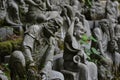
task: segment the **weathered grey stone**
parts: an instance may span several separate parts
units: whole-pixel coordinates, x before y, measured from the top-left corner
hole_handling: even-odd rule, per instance
[[[24,0],[17,1],[13,0],[8,0],[6,4],[7,4],[7,10],[6,8],[7,13],[6,16],[6,22],[11,25],[14,26],[21,26],[22,24],[20,17],[19,6],[19,4],[23,4],[24,6],[24,1],[23,3]],[[13,13],[14,13],[14,14],[13,15]]]
[[[93,62],[90,66],[89,64],[91,64],[85,59],[87,58],[85,53],[84,50],[83,48],[82,50],[82,44],[79,43],[79,41],[84,33],[87,31],[85,31],[87,27],[88,30],[88,26],[85,27],[84,22],[82,25],[82,23],[84,19],[79,21],[79,18],[77,18],[73,19],[73,20],[70,27],[69,28],[67,33],[66,34],[64,45],[64,52],[63,56],[64,62],[63,66],[64,66],[63,74],[71,76],[73,76],[73,78],[71,79],[69,77],[66,79],[74,80],[90,80],[95,79],[97,80],[97,74],[96,76],[97,70],[97,69],[96,65],[92,65],[94,64]],[[90,68],[91,68],[94,67],[93,70],[94,68],[93,72],[93,75],[90,75]],[[77,72],[75,73],[80,76],[77,77],[76,75],[76,79],[73,72]],[[69,67],[67,66],[68,64],[69,66]],[[89,34],[90,36],[90,33]]]
[[[116,55],[115,51],[115,47],[116,47],[114,40],[113,42],[114,39],[112,35],[113,34],[110,29],[112,28],[109,26],[109,21],[107,20],[101,20],[99,23],[99,27],[96,27],[94,30],[96,38],[98,41],[97,45],[98,44],[98,48],[100,52],[101,60],[103,60],[99,62],[101,63],[98,65],[98,70],[99,78],[103,79],[112,80],[114,75],[112,74],[112,70],[111,69],[115,68],[113,67],[115,59],[115,53]],[[96,49],[97,47],[96,45],[96,47],[94,46]],[[103,59],[102,57],[103,55]],[[105,64],[102,64],[103,63]],[[109,72],[106,72],[107,71]]]
[[[11,80],[18,80],[18,78],[22,80],[26,80],[26,74],[25,69],[26,65],[24,56],[22,52],[20,51],[14,51],[11,55],[9,62],[9,67],[11,71],[10,72]]]
[[[39,74],[40,76],[41,74],[41,78],[45,78],[42,76],[45,76],[48,80],[51,79],[57,79],[64,80],[64,79],[63,75],[59,72],[52,70],[52,64],[54,55],[55,45],[54,33],[58,31],[61,26],[61,20],[60,20],[56,18],[54,20],[50,20],[50,22],[38,25],[37,24],[35,25],[31,25],[27,31],[26,31],[23,42],[24,51],[22,55],[26,56],[25,57],[26,61],[25,61],[27,65],[26,65],[28,69],[29,73],[30,73],[32,74],[28,77],[29,79],[30,80],[34,80],[32,79],[36,80],[35,77],[36,76]],[[21,58],[19,57],[21,56],[15,56],[13,57],[20,58],[21,60],[22,56],[21,57]],[[38,69],[39,70],[35,70],[34,67],[37,67]],[[36,75],[33,74],[34,72],[37,73]],[[13,60],[10,64],[15,60],[13,58]],[[11,65],[12,70],[13,69],[12,66],[14,65]],[[20,66],[22,67],[23,66],[24,69],[24,66],[23,65]],[[19,77],[21,78],[20,74]],[[13,55],[15,54],[14,52]],[[22,62],[20,63],[22,64]],[[22,76],[24,76],[23,74]]]
[[[8,80],[8,79],[0,69],[0,80]]]
[[[103,5],[99,2],[101,1],[95,1],[95,3],[94,1],[90,12],[92,20],[98,20],[106,18],[105,17],[105,5]]]
[[[7,27],[3,27],[5,28],[0,28],[0,37],[1,41],[6,40],[8,37],[9,36],[13,35],[13,28]]]
[[[106,18],[110,19],[111,18],[116,20],[119,15],[119,3],[115,0],[107,0],[106,5]]]
[[[20,80],[64,80],[64,76],[66,80],[98,80],[97,74],[99,75],[99,79],[111,80],[115,75],[113,75],[112,70],[113,68],[113,72],[119,72],[120,68],[120,56],[118,52],[120,52],[119,47],[120,47],[119,40],[120,35],[119,26],[117,18],[119,14],[118,7],[118,3],[113,0],[107,0],[106,5],[101,4],[101,0],[93,0],[89,4],[88,0],[51,0],[24,0],[18,0],[20,1],[12,0],[0,0],[0,7],[0,25],[3,25],[4,21],[6,20],[5,24],[10,26],[12,30],[8,30],[7,28],[0,28],[0,36],[2,40],[6,40],[8,34],[11,35],[13,34],[13,31],[17,30],[18,32],[22,31],[22,25],[27,26],[26,29],[23,40],[23,51],[14,51],[11,55],[10,60],[11,80],[18,80],[16,74]],[[86,56],[85,49],[91,50],[91,46],[101,53],[94,54],[91,52]],[[88,58],[93,60],[94,55],[98,63],[96,67],[95,63],[88,61]],[[86,42],[88,44],[81,43],[81,41],[84,37],[85,34],[88,39]],[[8,62],[9,59],[7,55],[5,58],[5,62]],[[62,46],[63,51],[60,50],[58,46]],[[94,36],[96,40],[91,40],[92,36]],[[85,11],[85,17],[81,13],[82,11],[84,15],[85,10],[87,13]],[[58,44],[59,41],[62,41],[62,44]],[[84,3],[88,3],[88,6],[84,5]],[[20,9],[25,9],[25,13]],[[89,19],[89,17],[91,21],[87,21],[86,18]],[[106,18],[109,20],[100,20]],[[61,29],[58,33],[58,29]],[[98,66],[98,72],[96,71]],[[63,45],[64,42],[64,47]]]

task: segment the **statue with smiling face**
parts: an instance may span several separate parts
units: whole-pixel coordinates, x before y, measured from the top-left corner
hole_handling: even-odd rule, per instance
[[[85,34],[86,30],[85,32],[85,28],[82,23],[79,19],[80,18],[77,17],[73,18],[71,22],[72,22],[66,34],[64,41],[64,52],[63,56],[64,62],[63,66],[66,73],[70,71],[71,72],[74,74],[74,72],[78,74],[76,75],[80,75],[75,77],[77,78],[75,79],[82,80],[97,80],[97,68],[95,64],[91,62],[87,61],[87,58],[85,53],[84,50],[83,46],[80,44],[80,40],[81,40],[83,34]],[[68,64],[69,66],[69,67],[67,66]],[[73,80],[72,78],[71,80]]]

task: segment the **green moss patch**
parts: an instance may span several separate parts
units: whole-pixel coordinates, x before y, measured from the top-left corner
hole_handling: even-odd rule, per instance
[[[0,42],[0,55],[3,54],[3,55],[7,55],[11,53],[13,52],[11,51],[17,50],[21,50],[22,38],[19,38],[15,40],[10,40],[2,42]]]

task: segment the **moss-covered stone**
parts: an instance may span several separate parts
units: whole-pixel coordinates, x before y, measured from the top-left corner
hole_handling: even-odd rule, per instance
[[[17,50],[21,50],[21,48],[22,38],[19,38],[15,40],[10,40],[2,42],[0,42],[0,55],[7,55],[12,53],[12,51]]]
[[[14,41],[11,41],[11,42],[13,49],[11,50],[22,50],[22,38],[20,38]]]
[[[12,52],[12,45],[10,41],[6,41],[4,42],[0,42],[0,53],[7,53],[5,54],[10,53]]]

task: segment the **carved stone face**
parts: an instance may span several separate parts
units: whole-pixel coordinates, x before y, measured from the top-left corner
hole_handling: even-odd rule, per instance
[[[103,20],[99,22],[99,26],[101,27],[102,31],[103,31],[107,34],[109,34],[109,24],[107,20]]]
[[[82,35],[85,33],[83,24],[81,24],[83,23],[78,20],[80,19],[75,19],[77,20],[74,27],[74,34],[73,34],[77,39],[81,39]]]

